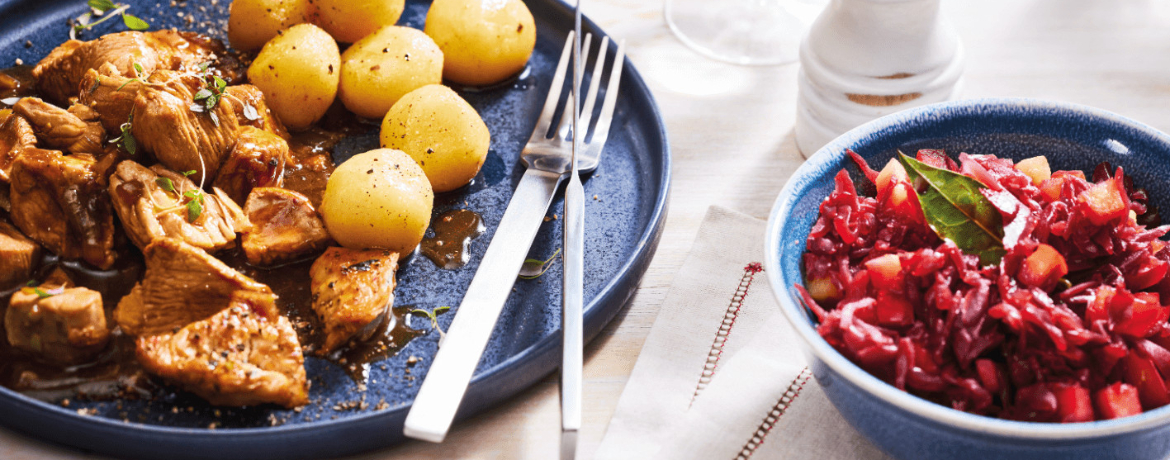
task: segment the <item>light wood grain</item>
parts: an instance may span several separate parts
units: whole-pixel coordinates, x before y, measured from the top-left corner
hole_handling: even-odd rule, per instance
[[[585,423],[581,436],[582,459],[592,457],[672,279],[688,251],[707,207],[718,203],[764,219],[789,175],[803,162],[791,137],[795,113],[796,66],[740,67],[704,59],[686,48],[670,34],[662,17],[662,2],[633,0],[589,0],[583,7],[586,14],[614,37],[626,38],[630,57],[656,97],[666,123],[674,159],[674,179],[668,219],[658,252],[630,305],[586,348]],[[943,8],[963,39],[967,55],[964,97],[1032,97],[1075,102],[1111,110],[1170,132],[1170,3],[1163,0],[948,0]],[[550,377],[504,404],[457,426],[443,445],[409,442],[397,447],[356,457],[363,460],[431,459],[554,459],[558,450],[559,430],[556,380]],[[92,457],[0,430],[0,459],[60,460]]]

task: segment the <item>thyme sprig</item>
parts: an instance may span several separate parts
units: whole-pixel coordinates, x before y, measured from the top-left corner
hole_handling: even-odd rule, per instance
[[[31,280],[27,282],[25,287],[22,287],[21,291],[26,294],[35,294],[40,299],[46,298],[61,294],[64,292],[64,286],[50,289],[47,291],[35,286],[35,280]]]
[[[127,80],[116,89],[116,91],[120,91],[126,86],[133,82],[143,82],[142,77],[144,70],[142,66],[139,63],[135,62],[132,65],[135,72],[135,77]],[[100,82],[100,75],[99,77],[99,84]]]
[[[216,126],[219,126],[219,121],[217,116],[213,110],[219,103],[227,86],[227,82],[217,75],[210,74],[209,68],[211,61],[201,63],[199,67],[200,74],[199,76],[205,86],[193,95],[194,102],[189,108],[194,112],[200,113],[207,112],[212,119]]]
[[[445,337],[445,333],[438,324],[437,315],[443,313],[451,308],[448,306],[441,306],[436,308],[432,311],[428,311],[423,309],[413,309],[408,314],[425,316],[430,319],[431,325],[433,329],[438,331],[440,335],[440,344]]]
[[[203,213],[204,209],[206,196],[202,189],[206,177],[204,174],[199,185],[197,188],[180,193],[171,179],[166,177],[158,177],[155,182],[162,189],[167,192],[173,193],[177,198],[178,202],[175,206],[166,208],[161,208],[156,202],[155,207],[155,215],[156,217],[169,213],[186,209],[188,223],[195,223]],[[195,170],[179,172],[185,177],[193,175],[198,171]],[[201,168],[205,167],[201,155],[200,157]]]
[[[131,6],[126,4],[116,3],[110,0],[88,0],[86,4],[90,7],[90,11],[83,14],[75,19],[69,33],[70,39],[76,39],[78,33],[91,28],[116,16],[120,16],[125,26],[130,30],[141,31],[149,29],[150,25],[144,20],[126,12]],[[93,20],[94,16],[100,19]]]
[[[110,143],[116,144],[124,149],[132,156],[136,155],[137,146],[137,142],[132,133],[133,112],[131,112],[127,121],[120,126],[121,135],[118,137],[110,140]]]
[[[543,261],[536,259],[526,259],[521,268],[518,278],[528,280],[539,278],[550,268],[554,260],[560,252],[559,247],[549,258]]]

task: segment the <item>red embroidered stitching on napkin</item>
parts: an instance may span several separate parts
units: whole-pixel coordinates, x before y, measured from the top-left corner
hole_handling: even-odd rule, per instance
[[[759,446],[763,443],[767,435],[779,419],[792,404],[811,377],[811,373],[806,366],[791,383],[788,389],[781,397],[776,404],[768,413],[752,436],[737,455],[734,460],[748,460]]]
[[[744,267],[744,273],[738,286],[732,297],[725,315],[717,330],[716,335],[692,398],[691,404],[706,387],[714,376],[723,347],[727,340],[756,274],[763,271],[763,265],[757,262],[753,262]]]

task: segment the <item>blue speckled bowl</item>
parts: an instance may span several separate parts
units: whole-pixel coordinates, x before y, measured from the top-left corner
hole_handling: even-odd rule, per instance
[[[1008,421],[965,413],[918,398],[873,377],[841,355],[817,334],[811,313],[799,305],[793,285],[802,282],[801,255],[820,204],[833,188],[832,177],[844,167],[856,178],[863,177],[843,151],[852,147],[872,165],[881,166],[899,149],[909,153],[921,148],[945,148],[953,156],[962,151],[973,154],[992,154],[1017,160],[1046,154],[1053,169],[1091,170],[1102,160],[1124,167],[1135,183],[1150,190],[1152,202],[1162,210],[1170,201],[1170,183],[1164,179],[1170,169],[1170,136],[1138,122],[1101,110],[1073,104],[1024,99],[980,99],[929,105],[884,117],[847,132],[817,152],[788,181],[773,207],[766,234],[766,272],[783,311],[804,343],[804,350],[814,376],[845,419],[880,448],[899,459],[999,459],[1003,458],[1050,459],[1164,459],[1170,451],[1170,406],[1127,418],[1076,424],[1055,424]]]

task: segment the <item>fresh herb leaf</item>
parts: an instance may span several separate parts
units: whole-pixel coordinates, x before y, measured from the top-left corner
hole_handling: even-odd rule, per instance
[[[132,156],[136,154],[136,140],[132,133],[132,125],[129,121],[121,126],[122,135],[120,138],[120,145]]]
[[[70,31],[69,35],[71,39],[76,39],[77,33],[91,28],[116,16],[121,16],[125,25],[130,29],[138,31],[149,29],[149,24],[140,18],[126,13],[130,6],[125,4],[114,3],[109,0],[88,0],[87,5],[91,8],[90,12],[85,13],[74,19],[74,23]],[[95,21],[91,21],[95,14],[101,17]]]
[[[109,141],[120,146],[128,152],[132,156],[136,154],[136,146],[137,148],[136,140],[131,132],[132,128],[131,120],[132,121],[133,114],[131,112],[130,121],[123,123],[120,128],[122,135]]]
[[[219,121],[217,116],[212,111],[218,104],[223,96],[223,92],[227,85],[227,82],[217,75],[211,75],[208,70],[211,63],[210,60],[199,64],[200,77],[203,82],[205,87],[201,89],[193,95],[193,101],[203,101],[202,107],[197,110],[195,104],[191,105],[192,111],[199,112],[208,112],[216,126],[219,126]]]
[[[109,10],[116,8],[116,5],[112,1],[108,0],[88,0],[87,4],[91,8],[95,10],[103,13]]]
[[[132,65],[134,69],[136,72],[136,77],[140,77],[144,72],[143,68],[139,63],[135,62]]]
[[[26,282],[26,286],[31,287],[35,285],[36,283],[36,281],[31,279]]]
[[[206,110],[210,111],[214,109],[214,107],[218,104],[219,100],[219,95],[213,95],[205,98],[205,106]]]
[[[1001,213],[980,191],[985,186],[976,180],[953,171],[932,167],[898,151],[900,162],[904,165],[910,179],[915,183],[924,182],[927,188],[918,192],[919,202],[927,222],[939,237],[952,241],[961,249],[970,254],[978,255],[982,265],[997,264],[1004,255],[1003,239],[1004,231]]]
[[[160,177],[156,179],[156,182],[163,190],[171,192],[175,192],[176,190],[173,183],[170,178],[164,177]]]
[[[182,175],[186,177],[186,176],[190,176],[196,174],[197,171],[195,170],[187,170],[189,171],[185,171],[181,172]]]
[[[539,278],[541,276],[551,267],[551,263],[560,252],[559,247],[548,259],[543,261],[535,259],[526,259],[522,266],[518,278],[527,280]]]
[[[149,29],[149,24],[145,21],[135,16],[123,12],[122,18],[125,25],[130,29],[136,31],[141,31]]]
[[[188,215],[188,221],[193,223],[200,217],[203,211],[202,200],[200,199],[192,199],[185,204]],[[203,194],[199,194],[200,198]]]
[[[137,146],[135,137],[128,131],[125,131],[123,135],[122,145],[127,152],[132,156],[136,155],[136,148]]]

